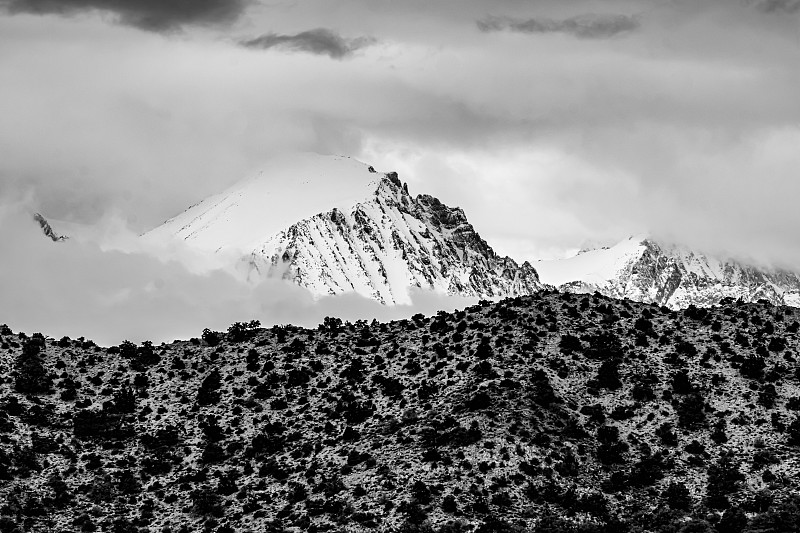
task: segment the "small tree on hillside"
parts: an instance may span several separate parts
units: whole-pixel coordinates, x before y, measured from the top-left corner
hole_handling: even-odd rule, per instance
[[[31,339],[26,339],[23,345],[22,353],[18,357],[14,364],[13,374],[15,379],[15,389],[19,392],[29,394],[37,394],[51,392],[53,377],[45,367],[39,351],[44,347],[44,342],[43,338],[37,338],[35,334]]]
[[[742,481],[746,478],[739,470],[738,466],[731,455],[725,454],[719,458],[716,464],[709,467],[708,471],[707,494],[707,503],[711,508],[718,509],[725,509],[729,507],[728,495],[737,491]]]
[[[200,405],[211,405],[219,402],[220,396],[219,389],[221,385],[221,376],[218,370],[214,369],[203,380],[197,394],[197,403]]]

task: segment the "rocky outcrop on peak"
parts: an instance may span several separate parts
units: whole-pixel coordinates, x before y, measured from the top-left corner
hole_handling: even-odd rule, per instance
[[[535,269],[527,262],[520,265],[510,258],[499,256],[475,230],[461,208],[451,208],[429,195],[410,196],[407,185],[400,181],[397,173],[391,172],[381,176],[371,196],[346,208],[335,208],[300,221],[270,237],[245,259],[251,277],[280,277],[291,280],[319,295],[355,292],[386,304],[409,303],[408,289],[413,287],[467,297],[504,297],[530,294],[543,288]]]
[[[39,213],[35,213],[33,217],[35,221],[39,224],[44,234],[54,242],[60,242],[66,240],[68,237],[60,235],[54,230],[46,219]]]

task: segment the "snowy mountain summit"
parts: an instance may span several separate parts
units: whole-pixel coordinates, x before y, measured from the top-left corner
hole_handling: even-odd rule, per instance
[[[800,306],[800,276],[796,273],[774,269],[761,269],[729,259],[715,258],[682,246],[661,243],[648,237],[639,236],[627,239],[613,246],[591,250],[583,250],[576,256],[565,259],[535,262],[535,266],[543,282],[554,286],[563,291],[582,293],[599,292],[607,296],[628,299],[678,308],[716,305],[723,298],[729,297],[749,302],[765,299],[774,304]]]
[[[146,238],[178,237],[191,245],[214,252],[241,251],[240,263],[251,280],[274,277],[290,280],[318,295],[354,292],[387,304],[410,303],[409,288],[419,288],[445,294],[473,297],[500,297],[530,294],[544,288],[535,269],[527,262],[520,265],[510,258],[498,256],[473,228],[460,208],[451,208],[429,195],[412,196],[395,172],[380,173],[364,163],[348,158],[303,154],[274,159],[261,173],[197,204],[147,234]]]

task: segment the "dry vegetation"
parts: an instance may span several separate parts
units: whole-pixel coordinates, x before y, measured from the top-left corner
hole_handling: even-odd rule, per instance
[[[150,343],[101,348],[84,339],[48,339],[0,329],[0,531],[218,532],[309,531],[556,531],[765,532],[797,531],[800,442],[800,382],[797,361],[800,309],[726,301],[719,307],[680,311],[604,297],[547,293],[479,305],[459,312],[390,323],[348,324],[329,318],[316,331],[289,326],[260,329],[257,323],[235,323],[226,334],[206,330],[201,338],[153,347]]]

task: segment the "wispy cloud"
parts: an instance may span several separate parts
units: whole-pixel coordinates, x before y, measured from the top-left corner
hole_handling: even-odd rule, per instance
[[[335,59],[342,59],[351,55],[358,50],[373,44],[377,41],[371,37],[345,38],[330,29],[324,28],[316,28],[295,34],[284,34],[270,33],[251,39],[240,42],[242,46],[249,48],[262,49],[279,48],[294,51],[306,52],[319,55],[327,55]]]
[[[522,33],[566,33],[580,38],[593,39],[604,39],[631,32],[639,28],[640,24],[638,17],[618,14],[586,14],[559,20],[544,18],[518,19],[491,16],[477,21],[478,28],[484,32],[510,31]]]
[[[800,11],[800,0],[760,0],[755,4],[759,10],[766,13],[795,13]]]
[[[251,0],[0,0],[0,10],[10,14],[26,13],[44,15],[51,14],[69,16],[84,12],[99,11],[113,14],[119,23],[148,31],[160,32],[173,31],[189,25],[207,26],[225,24],[235,21],[242,13]]]

